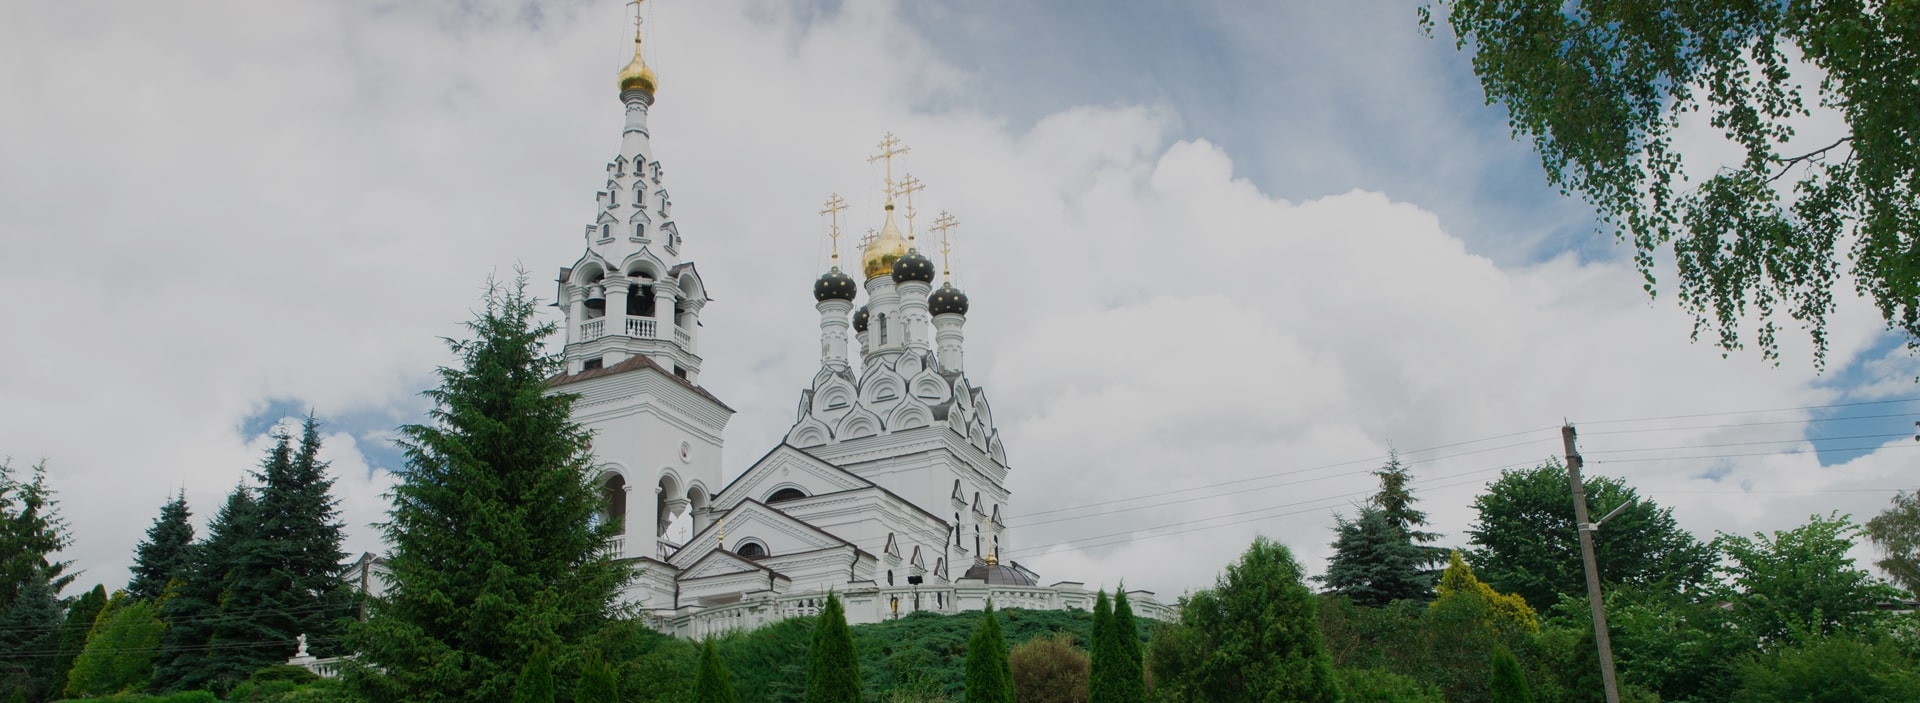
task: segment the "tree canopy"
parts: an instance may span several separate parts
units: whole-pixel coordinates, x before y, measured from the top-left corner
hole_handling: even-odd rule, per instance
[[[1726,556],[1724,597],[1750,633],[1763,639],[1788,640],[1830,634],[1841,628],[1855,627],[1874,617],[1876,601],[1891,595],[1887,586],[1856,565],[1848,553],[1861,529],[1844,515],[1811,516],[1808,523],[1797,528],[1749,537],[1723,534],[1714,543]]]
[[[11,606],[15,597],[29,582],[44,578],[56,595],[74,580],[74,575],[65,573],[72,561],[54,561],[51,556],[69,546],[71,539],[64,519],[59,516],[52,490],[46,483],[46,466],[44,462],[33,465],[28,480],[20,481],[8,461],[0,458],[0,611]]]
[[[1008,658],[1008,650],[1004,634],[990,601],[969,641],[966,668],[965,703],[1014,703],[1014,681]]]
[[[1182,598],[1178,623],[1163,626],[1153,639],[1150,658],[1157,686],[1183,692],[1182,699],[1227,702],[1276,700],[1333,702],[1339,698],[1332,665],[1318,626],[1317,600],[1303,582],[1302,569],[1286,546],[1258,536],[1248,550],[1217,579],[1215,585]]]
[[[1902,491],[1895,496],[1890,507],[1867,522],[1865,532],[1882,553],[1883,557],[1875,564],[1888,574],[1894,582],[1912,594],[1920,595],[1920,492]]]
[[[146,533],[146,538],[136,546],[135,558],[127,591],[131,597],[153,601],[163,595],[172,580],[183,576],[191,561],[191,550],[195,535],[190,519],[191,515],[183,490],[163,505],[160,514]]]
[[[1747,326],[1764,357],[1777,359],[1782,315],[1809,332],[1816,366],[1824,363],[1827,320],[1835,308],[1833,287],[1845,279],[1877,306],[1888,328],[1903,333],[1910,349],[1920,349],[1920,120],[1919,45],[1911,2],[1782,2],[1550,0],[1436,0],[1492,103],[1505,105],[1514,136],[1531,138],[1551,184],[1592,204],[1613,236],[1631,243],[1648,293],[1656,291],[1656,264],[1670,246],[1678,301],[1695,318],[1694,339],[1707,332],[1724,352],[1741,349]],[[1701,163],[1700,134],[1716,132],[1741,156],[1725,163]],[[1838,114],[1832,126],[1808,119],[1814,105]],[[1421,7],[1422,25],[1433,28],[1433,6]]]
[[[859,660],[841,602],[837,595],[830,592],[814,626],[812,641],[808,649],[808,663],[806,672],[805,703],[857,703],[862,699]]]

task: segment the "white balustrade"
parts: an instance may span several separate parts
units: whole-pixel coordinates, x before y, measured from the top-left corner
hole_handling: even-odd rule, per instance
[[[656,337],[656,321],[650,318],[628,317],[625,322],[625,334],[631,337],[646,338],[650,339]]]
[[[600,338],[604,333],[604,318],[600,318],[581,322],[580,327],[579,338],[575,341],[582,342],[591,341]]]
[[[679,327],[675,327],[675,339],[684,347],[691,346],[691,335],[686,329]]]

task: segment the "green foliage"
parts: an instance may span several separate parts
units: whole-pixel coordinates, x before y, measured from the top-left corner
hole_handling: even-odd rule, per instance
[[[16,593],[12,604],[0,613],[0,690],[16,690],[35,700],[43,700],[49,692],[58,690],[55,681],[56,658],[55,649],[60,639],[63,611],[47,578],[37,572],[32,572]]]
[[[1911,349],[1920,349],[1920,207],[1920,116],[1911,107],[1920,103],[1920,43],[1913,42],[1914,11],[1908,2],[1729,3],[1700,0],[1654,3],[1541,0],[1439,0],[1462,49],[1469,47],[1488,100],[1506,105],[1515,134],[1531,136],[1551,183],[1592,203],[1616,237],[1632,241],[1648,293],[1654,292],[1656,252],[1672,245],[1680,304],[1695,317],[1694,338],[1711,329],[1726,352],[1742,348],[1741,326],[1757,320],[1756,338],[1764,357],[1777,359],[1780,312],[1808,330],[1817,366],[1823,363],[1842,242],[1848,243],[1846,279],[1875,302],[1889,328],[1903,332]],[[1690,165],[1677,137],[1703,119],[1743,153],[1737,162]],[[1843,137],[1796,141],[1793,123],[1808,114],[1803,91],[1815,85],[1820,104],[1838,111],[1848,127]],[[1687,173],[1713,173],[1696,184]]]
[[[79,597],[67,610],[57,641],[58,652],[54,662],[54,669],[49,680],[49,691],[58,693],[65,690],[74,659],[83,649],[94,622],[109,600],[103,585],[97,584],[94,588]]]
[[[1149,657],[1158,689],[1186,699],[1225,702],[1262,700],[1335,701],[1338,697],[1330,656],[1326,653],[1317,620],[1317,601],[1302,581],[1301,568],[1286,547],[1259,536],[1236,564],[1230,564],[1213,588],[1200,590],[1182,599],[1178,623],[1162,627],[1154,636]]]
[[[512,703],[555,703],[555,691],[553,669],[549,654],[545,648],[540,648],[535,651],[521,671],[513,689],[511,697]]]
[[[1007,645],[1003,631],[989,601],[979,625],[970,639],[966,664],[966,675],[965,703],[1014,703],[1014,683],[1009,661]],[[1114,625],[1109,623],[1108,630]]]
[[[1341,669],[1335,670],[1343,703],[1446,703],[1438,689],[1429,684],[1382,669]]]
[[[1433,605],[1437,607],[1446,602],[1464,599],[1475,599],[1483,604],[1485,624],[1494,627],[1510,627],[1530,631],[1538,630],[1537,613],[1517,594],[1500,594],[1488,584],[1478,579],[1471,568],[1463,560],[1458,551],[1450,555],[1449,563],[1436,589],[1439,597]]]
[[[129,599],[124,592],[116,592],[98,617],[86,645],[73,664],[66,691],[70,696],[94,696],[138,691],[145,686],[153,672],[153,660],[160,645],[164,626],[156,617],[152,606],[148,602]]]
[[[1489,689],[1493,703],[1533,703],[1534,699],[1518,661],[1510,650],[1503,648],[1497,648],[1492,658]]]
[[[1725,700],[1730,693],[1736,664],[1756,649],[1757,641],[1716,598],[1692,599],[1674,594],[1630,588],[1612,588],[1605,593],[1611,643],[1621,684],[1658,692],[1664,699],[1680,701]],[[1591,610],[1585,599],[1568,599],[1556,607],[1555,627],[1566,628],[1579,637],[1578,664],[1567,664],[1560,669],[1589,668],[1597,673],[1598,661],[1592,634]]]
[[[146,539],[137,545],[134,562],[131,568],[131,579],[126,589],[130,597],[156,602],[164,595],[170,581],[184,576],[191,563],[191,550],[195,535],[190,521],[191,513],[186,502],[185,493],[181,491],[163,506],[160,514],[146,533]]]
[[[1117,675],[1112,678],[1114,697],[1107,700],[1123,703],[1144,703],[1146,699],[1143,656],[1137,623],[1123,584],[1115,589],[1113,615],[1107,634],[1116,653],[1114,657]]]
[[[1015,690],[1014,699],[1026,703],[1085,703],[1089,702],[1090,657],[1075,646],[1073,635],[1066,633],[1056,633],[1052,635],[1033,638],[1013,648],[1007,656]]]
[[[1338,595],[1323,598],[1321,622],[1329,652],[1341,670],[1376,670],[1389,672],[1437,689],[1445,700],[1461,703],[1483,703],[1489,700],[1488,685],[1492,653],[1498,648],[1533,655],[1535,637],[1526,620],[1495,612],[1484,590],[1468,587],[1425,605],[1412,601],[1398,601],[1384,608],[1361,607]],[[1517,597],[1511,602],[1524,607]]]
[[[595,639],[610,636],[617,595],[634,576],[631,565],[611,559],[604,550],[619,526],[592,518],[603,505],[588,447],[591,434],[571,418],[573,395],[548,393],[547,379],[561,366],[540,344],[554,326],[534,323],[536,306],[521,275],[510,288],[491,287],[479,317],[467,324],[472,338],[449,342],[459,366],[439,369],[440,386],[424,394],[434,401],[430,424],[401,427],[408,468],[392,491],[393,507],[383,528],[393,583],[384,600],[373,603],[368,621],[354,628],[351,641],[363,664],[345,672],[349,687],[372,701],[503,700],[535,647],[549,647],[556,666],[577,667]]]
[[[835,594],[829,593],[812,633],[812,639],[807,656],[805,703],[857,703],[862,700],[859,660],[840,600]]]
[[[1114,644],[1113,634],[1115,625],[1110,599],[1103,589],[1097,592],[1093,615],[1090,650],[1090,677],[1088,691],[1090,700],[1103,701],[1119,700],[1121,667],[1117,658],[1121,654]]]
[[[1757,532],[1752,538],[1721,534],[1714,543],[1728,558],[1724,570],[1729,586],[1723,594],[1747,630],[1763,640],[1790,640],[1808,633],[1825,636],[1840,628],[1859,626],[1874,617],[1874,603],[1891,594],[1889,588],[1877,582],[1870,573],[1856,567],[1848,553],[1861,529],[1848,518],[1835,513],[1825,516],[1812,515],[1807,524],[1792,530],[1775,532],[1772,537]]]
[[[733,703],[736,699],[734,690],[729,672],[716,653],[713,641],[708,639],[703,645],[699,671],[694,683],[694,703]]]
[[[1809,703],[1888,703],[1920,700],[1920,660],[1890,643],[1877,642],[1855,635],[1837,635],[1818,638],[1750,660],[1741,668],[1739,700],[1768,701],[1799,701]]]
[[[612,666],[606,663],[596,652],[590,655],[574,693],[574,703],[616,703],[620,700],[617,682],[617,676]]]
[[[134,693],[88,698],[89,703],[219,703],[219,698],[209,691],[190,691],[172,694],[156,696]]]
[[[1366,505],[1355,520],[1336,515],[1336,538],[1326,575],[1318,579],[1332,592],[1344,595],[1361,605],[1379,607],[1396,600],[1427,600],[1431,598],[1433,580],[1426,551],[1414,543],[1407,533],[1393,526],[1383,509]]]
[[[227,590],[228,576],[243,545],[254,541],[256,503],[251,490],[243,483],[236,486],[209,523],[207,537],[190,550],[184,578],[170,584],[166,598],[161,602],[159,616],[168,626],[163,636],[163,646],[156,661],[153,688],[165,691],[217,688],[225,691],[243,680],[249,671],[235,668],[212,656],[216,644],[215,627],[221,620],[221,604]]]
[[[1894,582],[1911,594],[1920,595],[1920,492],[1902,491],[1895,496],[1890,507],[1867,522],[1865,532],[1878,548],[1884,557],[1875,564],[1890,576]]]
[[[1507,471],[1474,501],[1478,515],[1468,534],[1475,547],[1468,556],[1477,573],[1498,591],[1519,593],[1536,612],[1551,607],[1564,595],[1585,596],[1585,575],[1574,517],[1571,487],[1566,471],[1556,459],[1532,469]],[[1600,516],[1629,501],[1633,503],[1593,534],[1596,562],[1605,581],[1680,592],[1709,583],[1714,552],[1676,524],[1671,509],[1661,508],[1615,478],[1585,476],[1583,488],[1593,515]]]
[[[51,488],[46,485],[46,469],[44,461],[31,468],[31,478],[23,482],[15,478],[14,470],[6,459],[0,459],[0,612],[11,607],[17,595],[31,580],[46,579],[56,597],[76,576],[65,573],[72,561],[53,561],[50,557],[71,544],[65,520],[59,516]]]
[[[1373,473],[1379,480],[1380,489],[1367,500],[1369,505],[1380,510],[1387,523],[1407,536],[1410,542],[1422,546],[1426,557],[1425,565],[1430,566],[1444,560],[1447,551],[1427,546],[1439,538],[1438,534],[1420,529],[1428,525],[1426,513],[1412,507],[1419,499],[1413,495],[1410,485],[1412,481],[1411,469],[1399,459],[1396,450],[1390,450],[1388,462]]]

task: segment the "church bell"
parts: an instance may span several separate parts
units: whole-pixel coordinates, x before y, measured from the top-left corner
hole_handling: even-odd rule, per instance
[[[603,286],[595,284],[589,287],[585,301],[585,306],[590,309],[601,310],[605,309],[606,305],[606,301]]]

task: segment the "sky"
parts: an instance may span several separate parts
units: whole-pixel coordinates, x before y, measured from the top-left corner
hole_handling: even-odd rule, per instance
[[[650,0],[647,54],[661,81],[650,123],[685,244],[715,299],[702,313],[703,385],[738,411],[725,435],[727,479],[778,442],[819,360],[810,284],[828,265],[820,202],[836,191],[852,202],[851,231],[879,225],[881,173],[865,159],[888,131],[912,147],[900,164],[926,184],[917,209],[956,215],[954,274],[974,303],[967,327],[968,374],[990,394],[1011,459],[1008,555],[1053,580],[1153,590],[1166,600],[1207,584],[1259,533],[1288,544],[1310,572],[1323,571],[1336,514],[1352,514],[1390,448],[1413,466],[1416,493],[1446,545],[1463,545],[1485,482],[1561,453],[1560,424],[1577,425],[1589,472],[1624,479],[1699,536],[1789,529],[1832,510],[1867,519],[1916,479],[1920,365],[1860,299],[1840,300],[1826,371],[1816,372],[1803,336],[1786,336],[1780,364],[1688,341],[1691,320],[1665,295],[1649,300],[1625,250],[1595,231],[1589,209],[1549,188],[1529,144],[1513,139],[1450,37],[1422,34],[1412,3],[1106,2]],[[80,584],[123,585],[135,545],[169,496],[184,489],[199,525],[261,459],[273,429],[312,412],[321,422],[351,552],[377,551],[384,492],[402,467],[393,428],[423,419],[426,390],[489,280],[525,274],[543,297],[557,268],[575,260],[623,120],[613,80],[631,50],[627,8],[614,0],[165,4],[80,2],[0,4],[0,300],[0,451],[18,472],[43,459],[71,530]],[[1697,128],[1682,146],[1710,157],[1721,147]]]

